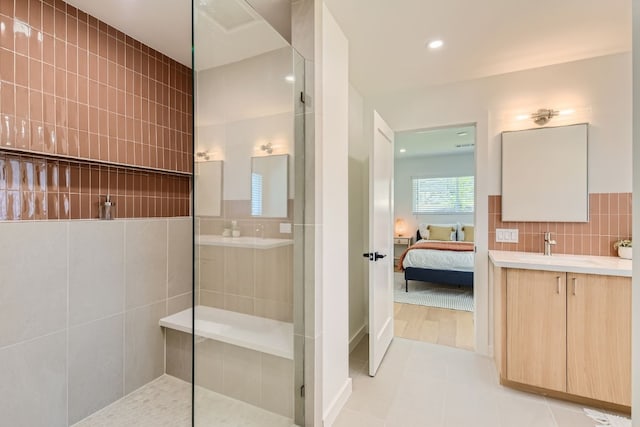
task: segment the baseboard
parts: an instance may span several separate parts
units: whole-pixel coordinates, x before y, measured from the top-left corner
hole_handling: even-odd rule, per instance
[[[349,341],[349,353],[350,353],[355,349],[362,339],[367,333],[367,325],[363,324]]]
[[[344,384],[337,395],[333,400],[324,414],[323,419],[323,427],[330,427],[332,426],[346,403],[352,392],[352,378],[347,378]]]

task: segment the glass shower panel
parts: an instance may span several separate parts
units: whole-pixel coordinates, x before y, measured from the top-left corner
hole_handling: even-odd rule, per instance
[[[303,339],[294,340],[295,331],[303,331],[303,246],[302,227],[293,226],[303,224],[304,155],[304,105],[301,95],[304,84],[304,61],[280,35],[245,0],[194,0],[194,25],[195,139],[196,183],[193,198],[196,207],[219,207],[215,209],[196,209],[194,262],[195,332],[193,336],[194,386],[194,422],[196,426],[238,425],[249,426],[287,426],[303,424]],[[204,173],[216,161],[218,175]]]

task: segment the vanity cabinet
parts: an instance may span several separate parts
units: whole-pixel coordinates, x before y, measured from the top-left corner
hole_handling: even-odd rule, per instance
[[[631,277],[508,268],[493,266],[491,270],[494,282],[495,343],[497,367],[503,384],[566,399],[627,411],[631,404]]]
[[[566,303],[566,275],[561,273],[531,270],[506,269],[506,332],[507,378],[511,381],[559,391],[566,391],[566,326],[567,322]]]
[[[567,392],[573,394],[603,401],[616,403],[627,406],[631,406],[631,279],[626,277],[606,276],[568,273],[567,281]]]

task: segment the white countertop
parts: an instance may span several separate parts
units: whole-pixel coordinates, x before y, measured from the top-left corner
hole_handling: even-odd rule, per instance
[[[500,267],[554,271],[631,277],[632,273],[632,261],[616,257],[559,254],[548,256],[538,253],[489,250],[489,256],[494,265]]]
[[[231,247],[249,248],[260,249],[270,249],[284,246],[293,245],[293,239],[266,238],[262,238],[250,236],[230,237],[225,237],[218,235],[201,235],[196,237],[196,243],[200,245],[218,246]]]

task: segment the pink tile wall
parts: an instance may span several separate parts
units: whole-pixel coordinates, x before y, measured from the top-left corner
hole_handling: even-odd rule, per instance
[[[104,195],[109,194],[115,204],[114,213],[116,218],[131,218],[188,216],[190,211],[190,178],[183,176],[174,176],[163,173],[136,171],[119,167],[78,163],[60,160],[0,153],[0,220],[44,220],[67,219],[98,219],[100,202],[104,202]]]
[[[0,5],[0,148],[51,154],[121,164],[191,173],[192,157],[192,76],[189,68],[146,46],[91,16],[59,0],[1,0]]]
[[[489,196],[489,249],[510,251],[543,252],[543,233],[550,230],[558,244],[552,249],[556,253],[609,256],[616,256],[616,252],[613,248],[613,244],[616,240],[631,238],[632,210],[632,193],[598,193],[589,195],[589,223],[570,223],[510,222],[502,222],[501,213],[501,195]],[[510,243],[495,243],[496,228],[511,228],[519,230],[519,240],[518,244]]]

